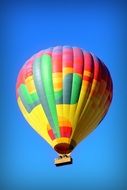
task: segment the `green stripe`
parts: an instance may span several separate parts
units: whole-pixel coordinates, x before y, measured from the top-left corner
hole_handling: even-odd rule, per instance
[[[50,110],[53,120],[55,126],[55,130],[57,137],[60,137],[59,125],[58,120],[56,108],[56,106],[54,92],[52,78],[52,68],[51,57],[48,55],[46,54],[41,57],[41,74],[42,80],[44,87],[45,92],[47,99],[48,106]]]
[[[56,104],[63,104],[63,90],[62,90],[58,92],[55,92],[55,98]]]
[[[63,80],[63,104],[70,104],[71,98],[71,90],[72,86],[73,74],[66,74]]]
[[[32,104],[33,102],[31,97],[27,89],[26,85],[22,84],[21,84],[19,89],[20,91],[20,92],[24,98],[25,102],[28,104]]]
[[[61,98],[62,98],[63,91],[61,89],[60,91],[54,92],[55,98],[56,101]]]
[[[40,100],[39,99],[39,98],[36,92],[34,93],[31,94],[31,95],[33,102]]]
[[[82,81],[81,77],[74,73],[73,76],[72,90],[71,93],[71,104],[73,104],[77,103],[79,98],[81,86]]]
[[[36,93],[30,94],[28,90],[26,85],[25,84],[21,84],[18,90],[19,95],[25,108],[26,108],[27,112],[31,112],[31,111],[34,107],[40,103],[39,100],[39,99]]]
[[[33,76],[34,82],[36,89],[37,93],[39,97],[40,102],[43,108],[45,113],[50,125],[52,128],[55,136],[56,136],[55,127],[52,117],[51,113],[48,106],[47,99],[45,92],[44,86],[41,75],[41,59],[39,58],[37,58],[33,64]]]

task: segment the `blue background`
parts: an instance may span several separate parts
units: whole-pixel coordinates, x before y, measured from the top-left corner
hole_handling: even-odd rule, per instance
[[[46,190],[51,189],[87,189],[109,189],[122,190],[127,188],[126,175],[126,153],[125,149],[127,141],[126,128],[126,109],[127,103],[126,99],[127,95],[126,81],[126,65],[125,61],[127,56],[125,46],[126,27],[125,23],[126,13],[126,1],[48,1],[42,2],[37,1],[29,3],[12,2],[1,3],[1,32],[0,36],[1,40],[1,61],[0,76],[1,82],[0,86],[1,106],[1,122],[0,126],[1,130],[0,139],[0,160],[1,165],[0,176],[0,180],[1,190],[22,189],[42,189]],[[56,154],[43,139],[30,128],[20,112],[16,101],[15,90],[16,78],[21,67],[27,59],[40,50],[57,45],[67,45],[78,46],[92,52],[102,59],[110,70],[113,79],[114,87],[114,97],[109,111],[105,118],[96,130],[81,143],[75,149],[72,154],[74,161],[73,165],[56,168],[53,163]]]

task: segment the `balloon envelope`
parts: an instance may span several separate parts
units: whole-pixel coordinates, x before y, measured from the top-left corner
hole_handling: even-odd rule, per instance
[[[20,70],[17,81],[16,88],[17,101],[21,111],[28,122],[34,130],[38,133],[60,154],[67,154],[71,152],[78,143],[97,127],[107,112],[112,99],[112,80],[109,72],[106,66],[100,59],[88,52],[76,47],[64,46],[58,46],[44,50],[43,50],[31,57]]]

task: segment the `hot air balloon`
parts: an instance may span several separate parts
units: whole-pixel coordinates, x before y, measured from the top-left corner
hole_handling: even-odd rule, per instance
[[[77,47],[63,46],[55,46],[41,51],[32,56],[24,65],[21,69],[17,78],[16,91],[17,102],[22,113],[25,118],[30,125],[42,138],[46,140],[59,155],[59,157],[55,160],[55,164],[58,165],[68,164],[72,163],[71,153],[75,147],[97,127],[107,113],[112,99],[113,90],[112,80],[109,72],[105,64],[96,56]]]

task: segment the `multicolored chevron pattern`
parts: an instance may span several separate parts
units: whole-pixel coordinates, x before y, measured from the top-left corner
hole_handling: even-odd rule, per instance
[[[17,101],[23,115],[36,132],[40,134],[57,152],[63,154],[70,153],[77,144],[96,128],[107,112],[112,99],[112,80],[109,72],[106,66],[100,59],[88,52],[76,47],[64,46],[58,46],[41,51],[34,55],[24,64],[19,73],[16,86],[16,91]]]

